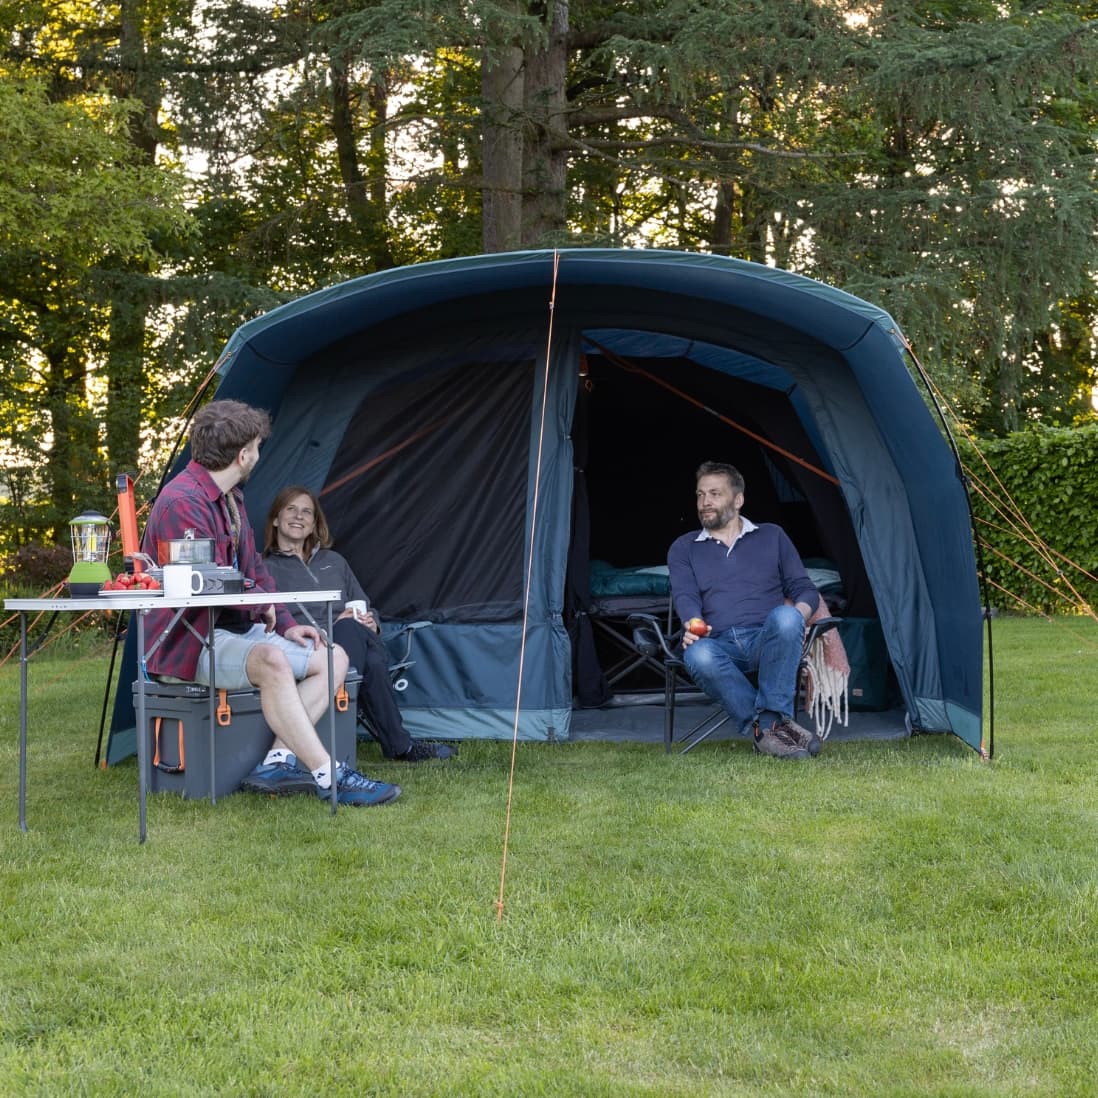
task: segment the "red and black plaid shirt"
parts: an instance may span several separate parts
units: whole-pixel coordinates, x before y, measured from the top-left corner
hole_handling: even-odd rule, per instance
[[[256,549],[254,534],[246,518],[242,491],[238,486],[232,489],[243,519],[237,545],[225,496],[205,468],[193,461],[166,485],[153,504],[143,537],[142,550],[154,560],[162,560],[158,547],[168,541],[188,537],[214,540],[214,562],[220,565],[234,566],[261,591],[276,591],[276,586]],[[185,680],[193,680],[202,644],[181,622],[148,661],[149,674],[173,676]],[[150,647],[169,624],[174,611],[166,609],[148,612],[145,628],[146,650]],[[186,610],[183,617],[205,638],[208,616],[205,609]],[[297,624],[284,606],[278,606],[276,630],[282,634]],[[261,619],[264,607],[244,607],[238,612],[254,620]]]

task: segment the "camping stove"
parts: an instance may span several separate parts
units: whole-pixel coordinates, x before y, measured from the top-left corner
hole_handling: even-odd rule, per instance
[[[206,562],[199,562],[191,564],[192,570],[199,572],[203,578],[203,594],[226,594],[243,593],[245,586],[244,575],[239,571],[229,566],[221,566]]]

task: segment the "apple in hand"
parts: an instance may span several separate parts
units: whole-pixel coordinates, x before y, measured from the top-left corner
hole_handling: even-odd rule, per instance
[[[699,637],[705,637],[710,631],[710,627],[700,618],[695,617],[688,620],[685,626],[688,632]]]

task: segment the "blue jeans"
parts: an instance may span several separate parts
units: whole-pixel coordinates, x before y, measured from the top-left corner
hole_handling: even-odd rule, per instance
[[[784,604],[773,609],[760,627],[734,628],[699,639],[684,649],[684,662],[691,677],[710,697],[724,706],[740,733],[748,732],[759,713],[765,710],[792,717],[797,676],[803,645],[805,625],[801,614],[795,607]],[[756,675],[757,687],[749,680],[748,675]]]

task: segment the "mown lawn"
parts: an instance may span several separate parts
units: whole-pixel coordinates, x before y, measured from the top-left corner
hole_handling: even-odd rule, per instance
[[[1098,628],[1093,622],[1007,619],[996,624],[997,754],[989,764],[952,737],[830,745],[818,761],[798,765],[753,757],[744,746],[722,743],[668,759],[658,745],[582,744],[519,746],[503,921],[496,922],[510,744],[468,743],[455,764],[402,769],[363,746],[362,768],[405,786],[394,806],[331,815],[318,800],[229,797],[216,806],[163,795],[150,799],[148,843],[137,844],[136,770],[130,763],[99,772],[92,765],[106,662],[45,654],[34,662],[28,834],[16,826],[18,667],[0,669],[0,896],[0,1094],[111,1095],[1093,1095],[1098,1074],[1098,762],[1094,759]]]

